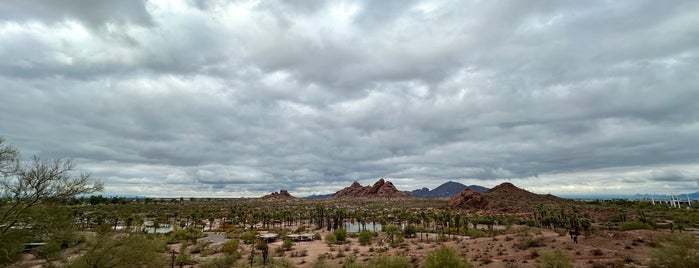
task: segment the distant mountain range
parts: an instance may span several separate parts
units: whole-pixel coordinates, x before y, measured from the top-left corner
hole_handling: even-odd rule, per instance
[[[488,188],[476,185],[471,185],[467,186],[461,183],[449,181],[431,190],[427,188],[418,189],[411,191],[405,191],[409,194],[415,197],[432,198],[451,197],[459,193],[468,188],[475,192],[482,193],[487,192]]]
[[[308,199],[324,199],[329,198],[333,196],[333,194],[325,194],[321,195],[311,195],[303,198]]]
[[[412,191],[403,191],[414,197],[427,198],[448,198],[453,197],[457,194],[468,188],[475,192],[483,194],[490,189],[476,184],[467,186],[461,183],[449,181],[431,190],[428,188],[416,189]],[[565,194],[557,196],[564,198],[571,199],[627,199],[634,200],[649,199],[653,198],[659,200],[669,199],[670,195],[664,194],[656,195],[658,194],[631,194],[627,195],[611,194]],[[699,200],[699,192],[692,193],[679,193],[679,200],[686,200],[688,195],[690,200]],[[306,199],[323,199],[332,197],[334,194],[324,194],[322,195],[314,195],[303,197]]]

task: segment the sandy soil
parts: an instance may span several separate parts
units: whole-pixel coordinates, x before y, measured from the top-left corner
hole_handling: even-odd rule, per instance
[[[472,239],[462,236],[452,236],[448,242],[437,242],[437,234],[429,234],[428,239],[419,235],[415,238],[408,238],[400,245],[394,248],[390,247],[384,235],[373,238],[372,245],[360,245],[357,238],[351,238],[343,245],[329,245],[320,240],[300,242],[295,242],[290,251],[276,252],[283,242],[279,240],[269,244],[270,251],[269,255],[275,258],[285,258],[298,267],[310,267],[321,257],[331,266],[341,266],[348,256],[354,256],[356,262],[363,263],[369,262],[373,257],[382,254],[392,256],[400,255],[404,256],[415,265],[419,265],[425,255],[442,245],[452,247],[465,256],[477,267],[535,267],[537,253],[559,250],[574,260],[576,267],[590,267],[594,264],[598,267],[622,267],[629,264],[644,266],[648,264],[652,252],[651,241],[661,232],[644,230],[622,232],[618,231],[600,231],[590,236],[580,236],[576,245],[568,235],[563,235],[548,229],[537,229],[522,227],[513,227],[504,234],[493,237]],[[222,233],[207,233],[207,236],[198,241],[208,243],[206,248],[215,249],[228,240]],[[46,267],[45,260],[36,259],[32,254],[25,254],[25,260],[14,267]],[[221,256],[221,252],[201,257],[201,254],[191,254],[200,264]],[[250,254],[251,245],[241,245],[241,258],[238,264],[246,263]],[[531,240],[536,241],[534,246],[519,246],[524,233],[528,233]],[[171,244],[170,248],[179,252],[180,244]],[[65,254],[76,256],[75,252]],[[321,232],[324,238],[327,232]],[[185,267],[199,267],[197,265]]]

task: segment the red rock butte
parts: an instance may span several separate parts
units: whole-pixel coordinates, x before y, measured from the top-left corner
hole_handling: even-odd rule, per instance
[[[536,206],[541,205],[558,205],[570,203],[571,201],[548,194],[544,195],[532,193],[517,187],[515,185],[505,182],[489,190],[482,194],[476,192],[469,189],[466,189],[453,197],[449,202],[449,207],[453,209],[459,209],[475,211],[491,211],[496,212],[529,211]]]
[[[260,197],[260,199],[269,200],[297,200],[297,198],[289,194],[287,190],[283,190],[283,189],[278,192],[274,192],[270,194]]]
[[[395,186],[389,181],[385,181],[384,179],[380,179],[372,186],[363,186],[357,182],[353,182],[350,186],[343,189],[335,193],[331,198],[337,199],[338,198],[407,198],[412,196],[404,192],[397,190]]]

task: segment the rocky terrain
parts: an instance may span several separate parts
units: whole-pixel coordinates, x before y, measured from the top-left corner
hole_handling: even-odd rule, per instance
[[[411,196],[404,192],[397,190],[395,186],[389,181],[385,181],[384,179],[379,179],[374,185],[370,186],[363,186],[357,182],[353,182],[350,186],[343,189],[335,193],[331,198],[335,199],[344,198],[406,198]]]
[[[505,182],[481,194],[467,188],[450,199],[449,203],[449,207],[453,209],[459,209],[471,211],[513,212],[531,211],[535,207],[541,205],[553,205],[557,206],[571,203],[572,201],[554,196],[549,194],[545,195],[535,194],[517,187],[515,185]]]

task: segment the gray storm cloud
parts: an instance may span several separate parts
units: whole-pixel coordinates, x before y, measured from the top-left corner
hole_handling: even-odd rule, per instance
[[[381,177],[395,180],[401,190],[436,186],[448,180],[491,186],[507,180],[535,191],[565,194],[598,192],[617,193],[669,190],[696,190],[692,182],[699,172],[699,90],[699,47],[699,5],[694,1],[655,2],[443,1],[368,1],[301,3],[267,1],[62,1],[3,1],[0,10],[0,135],[28,156],[72,157],[106,184],[107,192],[167,196],[254,196],[284,188],[296,196],[333,192],[357,180],[366,185]]]

